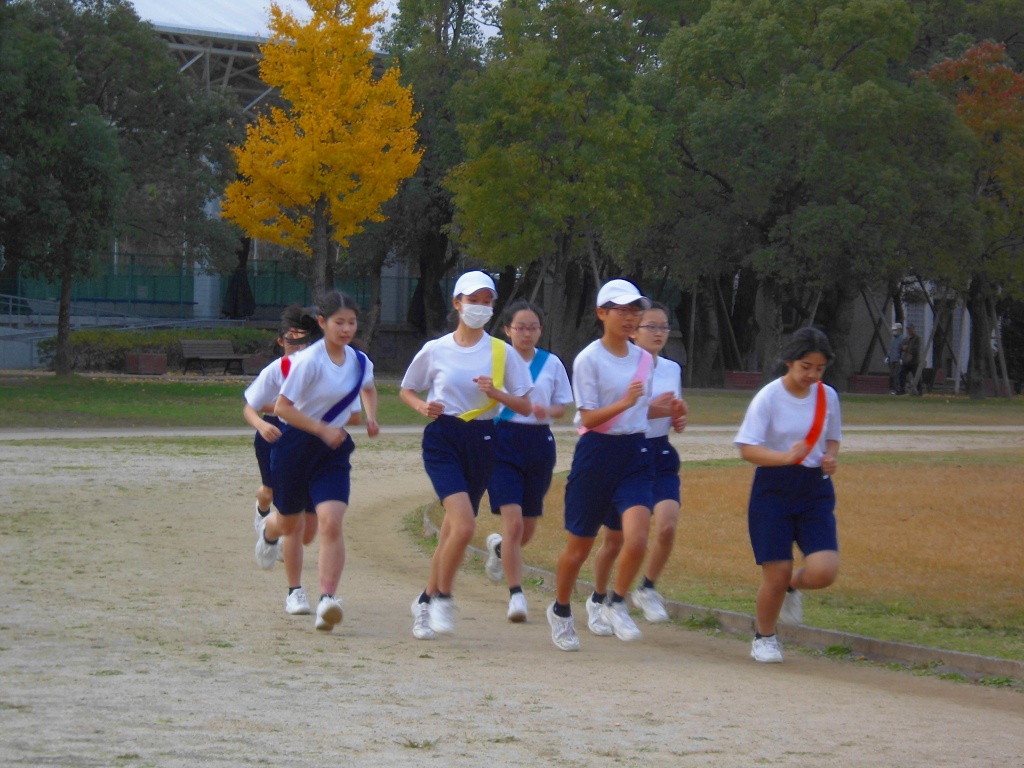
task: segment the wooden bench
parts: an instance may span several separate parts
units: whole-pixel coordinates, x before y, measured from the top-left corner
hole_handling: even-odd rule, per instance
[[[206,363],[219,362],[224,362],[223,374],[227,374],[232,367],[236,368],[238,373],[244,374],[243,361],[249,356],[235,353],[231,340],[180,339],[180,346],[184,361],[183,372],[187,373],[192,366],[196,365],[203,374],[207,373]]]

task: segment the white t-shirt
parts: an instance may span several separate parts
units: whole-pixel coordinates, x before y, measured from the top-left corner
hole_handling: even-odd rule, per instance
[[[479,390],[473,379],[482,376],[493,376],[491,337],[486,332],[472,348],[459,346],[451,333],[437,339],[427,342],[415,356],[406,372],[400,388],[421,392],[427,391],[426,400],[442,403],[445,414],[455,416],[486,406],[490,399]],[[532,384],[528,366],[510,345],[506,343],[503,391],[516,396],[523,396],[531,392]],[[479,419],[493,419],[501,409],[500,404],[475,417]]]
[[[327,352],[325,341],[321,339],[305,349],[291,356],[292,363],[290,372],[281,389],[281,394],[293,403],[296,408],[304,414],[319,421],[338,402],[356,387],[367,388],[373,384],[373,364],[367,357],[364,375],[359,379],[359,364],[355,350],[346,345],[344,362],[340,365],[334,363]],[[345,427],[352,413],[360,411],[360,399],[357,395],[349,405],[329,422],[330,426]]]
[[[784,452],[789,451],[794,443],[805,439],[813,423],[816,405],[816,386],[805,398],[798,398],[788,393],[780,377],[766,385],[753,397],[734,442],[735,446],[750,445],[762,446],[770,450]],[[832,387],[826,385],[826,421],[818,441],[801,463],[805,467],[820,467],[826,448],[826,441],[842,441],[840,405],[838,395]]]
[[[637,370],[643,352],[640,347],[629,343],[626,357],[617,357],[607,350],[599,338],[587,346],[578,354],[573,363],[573,388],[577,409],[592,410],[613,404],[623,398]],[[616,422],[606,433],[614,435],[645,433],[648,426],[647,414],[652,390],[653,366],[645,381],[643,394],[632,407],[623,412]],[[581,427],[581,416],[578,411],[573,422]]]
[[[652,391],[651,400],[664,393],[671,392],[676,399],[682,398],[682,369],[675,361],[659,356],[654,359]],[[663,417],[649,420],[649,426],[645,433],[648,438],[662,437],[668,435],[671,429],[672,417]]]
[[[276,401],[286,376],[284,372],[284,362],[287,358],[283,357],[273,361],[262,370],[257,377],[245,390],[244,397],[248,405],[257,411],[266,406],[272,406]]]
[[[573,393],[565,367],[561,360],[555,355],[549,353],[537,377],[533,382],[533,387],[530,393],[531,402],[549,408],[553,405],[565,405],[573,402]],[[550,424],[554,421],[550,416],[543,420],[538,420],[532,412],[526,416],[515,413],[508,421],[524,424]],[[528,371],[531,363],[527,363]],[[515,356],[519,357],[518,351]]]

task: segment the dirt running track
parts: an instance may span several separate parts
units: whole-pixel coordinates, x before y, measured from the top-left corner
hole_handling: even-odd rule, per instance
[[[403,517],[431,497],[412,433],[391,433],[372,443],[357,433],[352,504],[345,523],[349,557],[341,585],[346,620],[333,634],[314,633],[311,618],[285,615],[283,568],[260,572],[252,558],[251,498],[257,479],[248,438],[0,441],[0,765],[5,766],[401,766],[826,766],[1024,767],[1024,694],[822,659],[791,651],[781,666],[752,663],[747,642],[664,626],[646,627],[643,640],[631,645],[582,633],[583,652],[565,655],[552,646],[543,613],[551,593],[531,591],[529,624],[505,623],[506,590],[487,581],[478,562],[468,564],[456,585],[460,611],[457,635],[431,642],[415,641],[410,632],[409,603],[422,587],[429,561],[403,529]],[[678,442],[686,455],[731,455],[727,437],[712,434]],[[315,546],[305,562],[304,584],[316,590]],[[560,466],[572,456],[569,438],[560,438]],[[979,435],[956,437],[969,446]]]

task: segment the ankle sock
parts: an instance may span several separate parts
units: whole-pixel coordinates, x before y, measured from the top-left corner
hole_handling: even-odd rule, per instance
[[[655,589],[655,582],[651,581],[648,577],[644,576],[641,586],[642,589],[651,589],[651,590]]]
[[[523,591],[521,587],[522,586],[515,586],[509,588],[510,597],[518,593],[522,593]]]
[[[502,552],[502,542],[500,542],[496,545],[495,549],[495,553],[499,560],[500,558],[501,560]]]
[[[417,603],[424,603],[429,604],[431,600],[431,597],[425,591],[421,593]]]
[[[761,639],[770,637],[774,637],[776,633],[772,633],[768,635],[763,635],[759,632],[755,632],[755,639]]]
[[[561,604],[555,601],[553,605],[553,614],[562,618],[567,618],[571,617],[571,608],[569,604]]]
[[[607,597],[607,593],[598,593],[595,591],[590,598],[592,602],[597,604],[601,604],[605,603]]]
[[[299,586],[293,587],[289,587],[288,594],[290,595],[297,590],[301,589],[301,585]]]
[[[624,602],[624,596],[620,595],[613,590],[611,593],[611,603],[614,604],[621,602]]]

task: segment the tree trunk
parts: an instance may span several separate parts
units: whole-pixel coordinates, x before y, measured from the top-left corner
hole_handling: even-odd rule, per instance
[[[370,278],[371,282],[369,304],[360,315],[361,338],[369,349],[373,343],[379,323],[381,308],[381,295],[382,279],[381,274],[387,251],[374,256],[370,269]]]
[[[59,376],[66,376],[72,373],[72,364],[70,346],[70,323],[72,287],[73,282],[70,264],[66,264],[61,272],[61,284],[54,365],[55,372]]]
[[[548,289],[542,292],[544,309],[547,316],[544,336],[550,350],[561,357],[571,370],[572,361],[581,349],[598,337],[599,331],[594,302],[597,288],[594,284],[591,271],[575,260],[569,259],[564,251],[558,255]]]
[[[830,343],[835,355],[834,363],[828,368],[825,378],[827,382],[841,392],[846,392],[848,376],[857,369],[857,362],[854,358],[850,341],[855,315],[856,302],[861,295],[860,289],[848,282],[843,282],[835,287],[834,301],[826,327]],[[825,302],[830,297],[826,293]]]
[[[967,304],[971,319],[969,372],[968,377],[968,393],[971,399],[982,399],[986,397],[984,390],[985,373],[988,366],[988,355],[991,348],[991,335],[986,308],[985,292],[978,277],[973,277],[968,295]]]
[[[780,353],[783,328],[782,309],[778,288],[772,278],[763,278],[759,285],[755,305],[755,317],[757,328],[755,347],[763,381],[772,378],[778,373],[777,369]]]
[[[716,383],[715,373],[715,362],[719,355],[721,344],[721,329],[714,286],[711,281],[715,278],[706,278],[701,280],[694,293],[696,308],[692,314],[695,324],[693,332],[693,350],[688,350],[690,367],[692,368],[691,387],[707,387]],[[717,383],[722,383],[719,377]]]
[[[330,238],[330,225],[327,200],[325,196],[321,196],[314,207],[311,237],[313,256],[313,284],[312,298],[315,303],[331,288],[328,281],[328,263],[331,255]]]

